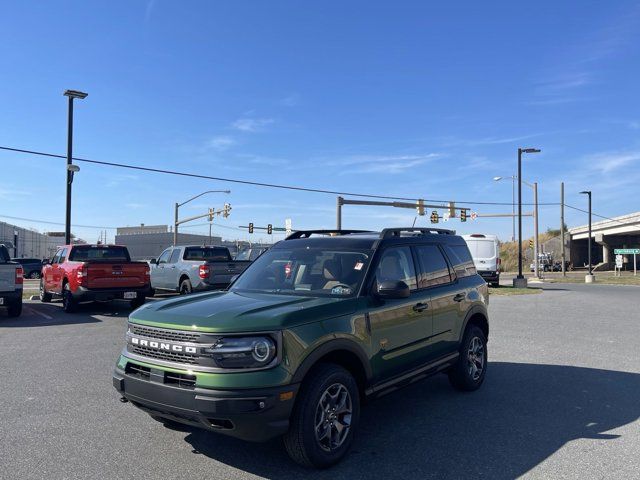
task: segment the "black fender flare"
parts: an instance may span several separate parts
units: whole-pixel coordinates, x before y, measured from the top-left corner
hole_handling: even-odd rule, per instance
[[[486,307],[479,305],[474,305],[467,313],[464,320],[463,325],[460,331],[459,339],[459,343],[461,342],[467,327],[469,321],[472,316],[476,314],[481,314],[486,320],[488,325],[489,321],[488,313]],[[487,340],[488,342],[488,337]]]
[[[347,351],[357,356],[365,372],[366,380],[369,381],[372,377],[372,369],[368,357],[362,348],[354,341],[344,338],[334,338],[328,340],[314,349],[310,354],[306,356],[295,372],[292,379],[292,383],[297,383],[302,382],[308,372],[321,358],[330,353],[336,351]]]

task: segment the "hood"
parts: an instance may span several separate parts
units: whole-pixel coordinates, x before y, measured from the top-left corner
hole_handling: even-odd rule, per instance
[[[217,333],[232,333],[236,332],[277,330],[315,321],[320,321],[339,316],[354,313],[356,306],[357,298],[312,297],[229,291],[187,295],[165,300],[150,302],[130,314],[130,322],[156,327]]]

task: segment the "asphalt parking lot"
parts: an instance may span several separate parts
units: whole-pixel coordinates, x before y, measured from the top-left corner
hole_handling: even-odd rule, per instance
[[[489,479],[534,478],[640,478],[640,287],[562,284],[545,286],[543,295],[492,296],[488,376],[481,391],[463,395],[451,389],[445,376],[430,378],[364,407],[360,431],[351,454],[339,466],[320,472],[304,470],[292,463],[276,441],[266,444],[250,444],[198,430],[171,430],[119,399],[111,384],[111,371],[123,344],[127,309],[125,304],[97,304],[83,307],[78,314],[64,315],[59,303],[26,302],[22,318],[10,319],[0,312],[0,479],[200,478],[231,479],[266,478],[485,478]]]

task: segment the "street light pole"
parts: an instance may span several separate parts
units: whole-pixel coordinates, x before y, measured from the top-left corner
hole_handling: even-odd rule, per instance
[[[534,258],[534,266],[535,276],[538,280],[540,278],[539,263],[538,259],[540,247],[539,248],[538,211],[538,197],[537,182],[534,182],[533,186],[534,204]]]
[[[178,216],[179,207],[180,207],[206,194],[211,193],[224,193],[229,194],[232,192],[229,190],[210,190],[201,193],[181,203],[175,203],[174,218],[175,218],[174,223],[173,246],[177,245],[178,241],[178,227],[179,223]]]
[[[527,282],[522,273],[522,153],[538,153],[542,150],[533,148],[525,148],[527,149],[518,148],[518,224],[518,276],[513,282],[513,286],[517,288],[526,288]],[[536,258],[534,262],[538,262]]]
[[[82,99],[86,98],[88,94],[86,93],[74,90],[66,90],[63,95],[68,97],[68,127],[67,150],[66,175],[66,205],[65,228],[65,244],[71,244],[71,209],[72,187],[73,175],[72,158],[73,136],[73,101],[75,98]]]
[[[492,179],[495,181],[499,181],[509,177],[512,181],[512,234],[511,241],[515,243],[515,221],[516,217],[515,212],[515,181],[517,177],[514,175],[507,177],[497,176]]]
[[[592,283],[595,279],[592,273],[592,246],[591,242],[592,234],[592,191],[582,191],[581,194],[586,194],[588,197],[588,261],[588,274],[585,278],[585,283]]]

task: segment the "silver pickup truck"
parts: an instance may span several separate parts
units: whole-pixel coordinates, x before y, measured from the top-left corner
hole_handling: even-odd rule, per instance
[[[234,277],[244,271],[252,263],[248,261],[233,261],[229,249],[225,247],[207,246],[176,246],[165,249],[157,260],[150,260],[151,270],[150,269],[152,293],[156,290],[165,290],[186,294],[197,291],[226,288],[231,282]]]
[[[0,308],[6,308],[9,317],[17,317],[21,315],[22,309],[23,277],[23,269],[20,264],[10,261],[9,253],[4,245],[0,245]]]

